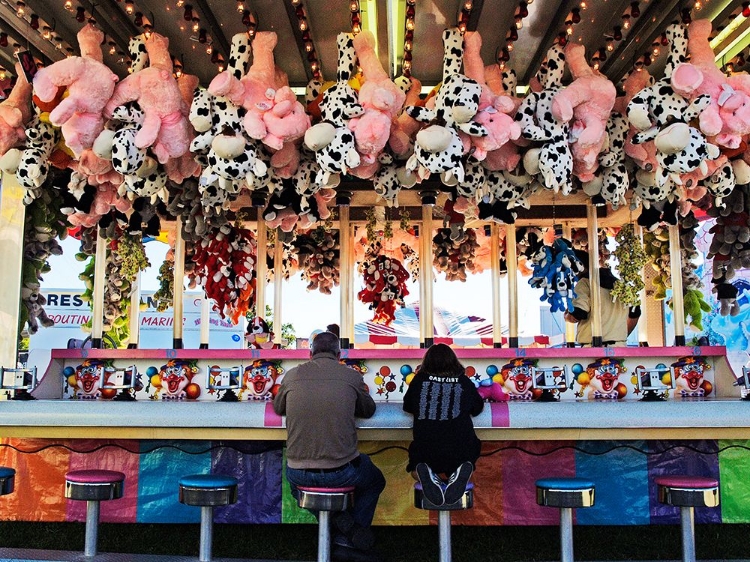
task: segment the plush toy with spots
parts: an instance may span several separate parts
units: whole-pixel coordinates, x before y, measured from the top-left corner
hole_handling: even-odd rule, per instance
[[[370,246],[366,252],[365,259],[359,266],[359,271],[363,274],[364,288],[358,293],[357,298],[364,303],[369,303],[369,308],[374,311],[373,322],[388,325],[392,324],[398,306],[405,307],[404,299],[409,293],[406,284],[409,274],[399,260],[382,254],[382,247],[379,242]]]
[[[407,111],[402,111],[394,121],[389,139],[389,145],[395,157],[407,159],[413,151],[414,147],[414,139],[417,132],[422,125],[409,115]],[[401,76],[401,83],[408,82],[408,89],[406,92],[406,98],[404,102],[404,107],[415,106],[421,104],[421,82],[411,75],[409,78]]]
[[[104,127],[104,118],[107,113],[107,105],[113,94],[118,77],[103,62],[103,54],[100,46],[104,39],[104,33],[91,24],[87,24],[76,34],[82,56],[65,58],[37,71],[33,81],[34,92],[42,102],[52,101],[58,94],[58,88],[67,88],[68,95],[50,112],[49,119],[52,124],[60,127],[67,146],[72,150],[76,157],[80,156],[84,149],[91,148],[95,140]]]
[[[158,161],[164,165],[170,158],[179,158],[189,150],[191,134],[187,119],[189,111],[173,73],[173,64],[168,49],[168,39],[156,33],[152,33],[144,42],[149,58],[149,66],[127,77],[117,85],[111,98],[104,108],[105,115],[110,118],[117,107],[136,100],[144,116],[142,125],[135,137],[135,145],[139,148],[151,148]]]
[[[625,163],[625,145],[629,129],[628,123],[624,116],[617,112],[612,112],[607,123],[605,142],[603,150],[598,159],[600,167],[592,180],[583,183],[583,189],[592,199],[595,204],[602,202],[611,204],[612,208],[616,209],[622,204],[626,204],[625,195],[630,185],[628,169]]]
[[[308,129],[304,137],[305,146],[314,152],[322,174],[316,180],[320,185],[334,183],[336,177],[360,165],[361,158],[355,147],[355,135],[347,125],[351,119],[364,113],[364,108],[359,104],[357,92],[348,83],[354,72],[356,57],[352,34],[340,33],[337,37],[338,55],[337,80],[335,84],[324,91],[320,107],[322,121]]]
[[[538,92],[531,91],[518,108],[516,119],[521,126],[523,138],[541,144],[538,159],[538,164],[543,186],[556,192],[562,190],[563,194],[568,194],[572,189],[573,158],[569,146],[569,127],[566,123],[555,120],[552,116],[552,106],[555,95],[561,91],[565,60],[565,55],[561,46],[555,45],[548,51],[546,60],[539,75],[544,89]]]
[[[444,55],[443,60],[443,80],[432,107],[412,106],[406,108],[408,115],[428,126],[417,133],[414,153],[407,162],[407,169],[416,170],[419,179],[426,179],[432,173],[440,174],[442,182],[449,185],[462,181],[464,173],[462,158],[464,150],[459,131],[471,136],[487,136],[488,132],[486,128],[473,120],[478,110],[482,88],[477,82],[460,73],[463,49],[461,32],[456,28],[443,30]]]

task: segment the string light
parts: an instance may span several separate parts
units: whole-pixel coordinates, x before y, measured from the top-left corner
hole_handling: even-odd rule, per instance
[[[173,62],[173,66],[176,78],[178,78],[178,79],[182,76],[183,70],[183,66],[181,61],[177,59],[176,58]]]
[[[26,6],[24,2],[19,0],[16,4],[16,13],[17,17],[21,18],[25,18]]]
[[[125,9],[126,13],[130,16],[135,12],[135,8],[133,0],[126,0],[125,3]]]
[[[655,41],[652,43],[651,50],[652,56],[657,57],[659,56],[660,52],[660,45],[659,41]]]
[[[522,17],[516,16],[515,19],[515,26],[517,30],[521,30],[523,27]]]
[[[579,3],[579,7],[580,9],[585,11],[587,8],[587,2],[584,0],[583,0]]]
[[[143,27],[144,29],[144,35],[146,39],[150,38],[151,35],[153,31],[153,26],[149,23],[145,23]]]
[[[623,37],[622,33],[621,28],[620,26],[614,26],[613,29],[613,39],[616,41],[621,41]]]
[[[213,52],[213,48],[211,43],[208,43],[206,49],[206,54],[211,55]]]
[[[626,30],[630,29],[631,25],[630,16],[629,14],[623,14],[622,17],[622,22],[623,20],[622,27],[625,31]]]
[[[1,69],[3,70],[0,70],[0,80],[5,80],[7,76],[5,69]]]
[[[614,49],[614,40],[612,37],[608,37],[607,40],[606,45],[606,49],[608,52],[612,52]]]
[[[50,40],[51,38],[51,31],[52,31],[50,26],[44,25],[43,30],[42,37],[46,40]]]
[[[192,31],[197,34],[200,28],[200,20],[197,16],[192,19]]]
[[[109,54],[113,56],[115,55],[117,51],[116,48],[116,44],[114,41],[110,41],[108,42],[109,48]]]
[[[67,47],[66,50],[66,58],[70,58],[74,56],[74,52],[73,48],[69,47]]]
[[[189,5],[184,5],[183,19],[188,22],[192,21],[193,17],[192,6],[188,4]]]
[[[75,18],[79,23],[83,23],[86,19],[85,10],[83,7],[78,7],[76,10],[76,14]]]
[[[32,14],[30,18],[30,27],[35,30],[35,31],[39,29],[40,25],[39,20],[39,16],[36,14]]]
[[[143,19],[144,17],[142,12],[137,12],[135,13],[134,24],[138,27],[142,27],[143,25]]]
[[[54,38],[55,49],[58,50],[62,50],[62,40],[59,36],[55,35]]]
[[[245,9],[245,6],[243,0],[237,0],[236,5],[236,11],[239,13],[244,13]]]
[[[176,5],[177,8],[182,8],[184,4],[184,0],[177,0]]]
[[[577,24],[581,22],[580,9],[578,8],[573,8],[571,11],[571,19],[573,23],[573,24]]]
[[[204,45],[207,41],[207,32],[205,29],[201,28],[199,31],[198,38],[198,42]]]
[[[73,9],[73,4],[72,0],[66,0],[64,3],[64,9],[68,11],[72,11]]]
[[[13,46],[13,51],[16,55],[20,52],[21,48],[21,47],[18,43],[14,43]]]
[[[631,2],[631,7],[630,14],[633,18],[637,18],[639,17],[641,12],[640,13],[639,2],[637,1],[633,1],[635,2]]]

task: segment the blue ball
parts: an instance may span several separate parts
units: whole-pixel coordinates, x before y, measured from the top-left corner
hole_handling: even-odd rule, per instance
[[[667,369],[667,367],[664,363],[660,363],[656,365],[657,370],[658,369]]]
[[[412,373],[412,368],[409,364],[405,364],[400,367],[400,371],[401,375],[406,376]]]
[[[487,365],[486,372],[490,377],[492,377],[498,373],[499,371],[497,366],[493,364],[492,364],[488,366]]]
[[[74,374],[76,372],[75,371],[72,367],[68,366],[64,368],[63,373],[64,376],[68,377]]]
[[[148,367],[146,371],[146,375],[150,377],[158,373],[157,367],[151,366],[149,367]]]
[[[575,375],[581,374],[584,370],[583,366],[579,363],[575,363],[571,368],[571,372]]]

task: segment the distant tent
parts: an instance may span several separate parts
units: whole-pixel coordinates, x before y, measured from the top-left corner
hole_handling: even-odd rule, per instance
[[[466,347],[493,346],[493,329],[492,322],[482,317],[473,315],[467,316],[435,306],[433,315],[434,329],[434,342]],[[388,326],[368,321],[355,324],[355,344],[365,344],[390,345],[397,344],[416,347],[420,346],[419,303],[415,302],[396,311],[395,320]],[[533,343],[548,344],[550,340],[544,336],[537,336],[533,338],[520,338],[520,345],[529,345]]]

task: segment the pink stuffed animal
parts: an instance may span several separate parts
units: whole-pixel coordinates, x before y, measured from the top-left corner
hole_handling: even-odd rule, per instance
[[[728,148],[738,148],[743,136],[750,134],[750,77],[744,74],[728,77],[716,66],[715,56],[709,42],[712,26],[710,20],[695,20],[688,27],[688,52],[690,56],[690,62],[677,65],[672,74],[672,87],[679,93],[692,99],[702,94],[710,94],[712,104],[699,115],[700,130],[707,136],[715,136],[712,142]]]
[[[598,156],[605,142],[606,126],[616,100],[616,89],[610,80],[590,67],[585,57],[585,46],[569,42],[565,49],[566,61],[575,80],[567,87],[555,94],[551,109],[553,117],[559,122],[567,123],[572,120],[571,135],[575,139],[571,147],[574,160],[574,174],[582,181],[591,181],[598,166]]]
[[[145,41],[146,47],[149,57],[149,66],[127,77],[117,85],[112,97],[105,107],[105,115],[111,118],[113,111],[119,106],[132,101],[137,101],[144,114],[144,118],[141,128],[135,136],[135,145],[139,148],[151,147],[159,162],[164,164],[171,158],[179,158],[188,151],[190,143],[190,126],[187,119],[189,111],[173,73],[173,65],[168,49],[168,39],[156,33],[152,33]]]
[[[408,157],[413,149],[413,139],[417,132],[421,127],[420,123],[410,116],[403,110],[396,119],[391,129],[391,133],[389,139],[389,145],[394,154],[400,158],[404,158]],[[418,105],[420,101],[421,90],[422,86],[420,81],[413,77],[408,77],[409,85],[404,104],[405,107]]]
[[[625,153],[634,160],[638,167],[649,171],[657,168],[656,151],[653,141],[647,141],[640,144],[634,144],[631,139],[640,131],[632,125],[630,125],[625,144]],[[627,115],[627,107],[633,97],[644,89],[651,86],[655,82],[647,70],[643,69],[631,72],[624,82],[623,87],[625,95],[616,99],[614,110],[623,115]]]
[[[364,165],[374,163],[388,141],[394,120],[404,105],[406,95],[388,76],[381,64],[375,50],[375,38],[371,31],[365,30],[354,37],[354,47],[366,81],[360,88],[358,96],[359,103],[365,110],[361,116],[352,118],[348,125],[354,132],[356,146]]]
[[[118,77],[102,63],[103,57],[100,45],[104,39],[104,34],[90,23],[79,31],[77,36],[82,56],[66,58],[38,71],[33,80],[34,91],[41,101],[48,102],[54,99],[58,92],[58,87],[67,87],[68,95],[50,112],[49,119],[53,125],[60,126],[67,145],[77,157],[86,149],[91,147],[104,126],[104,110],[113,93]]]
[[[165,166],[169,179],[176,183],[181,184],[186,178],[200,175],[201,171],[200,165],[195,161],[194,156],[190,151],[186,151],[181,157],[169,159]],[[194,93],[199,84],[199,80],[197,76],[183,73],[177,81],[178,85],[183,101],[188,108],[191,105]],[[192,127],[189,127],[189,134],[191,141],[194,136]]]
[[[26,79],[19,62],[15,66],[17,76],[16,83],[8,96],[0,105],[0,157],[11,148],[23,145],[26,139],[25,126],[31,119],[31,109],[32,87]]]
[[[497,150],[510,141],[516,141],[521,135],[520,125],[513,119],[517,106],[511,97],[504,95],[497,95],[487,84],[485,78],[485,69],[481,57],[482,39],[478,32],[467,32],[464,36],[464,53],[463,58],[465,75],[478,82],[482,88],[478,110],[473,120],[486,128],[488,132],[487,136],[470,137],[474,150],[473,157],[478,161],[483,161],[489,152]]]

